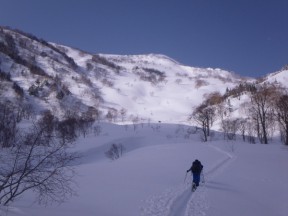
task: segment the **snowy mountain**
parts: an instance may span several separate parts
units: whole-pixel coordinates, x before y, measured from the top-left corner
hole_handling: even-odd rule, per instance
[[[203,143],[201,139],[202,132],[186,124],[187,116],[212,93],[216,91],[225,96],[224,106],[229,106],[230,117],[242,117],[246,114],[241,112],[241,106],[250,100],[245,88],[250,84],[259,85],[267,82],[288,88],[288,72],[287,67],[259,79],[241,77],[235,74],[219,69],[187,67],[166,56],[153,54],[128,56],[92,54],[68,47],[47,42],[32,35],[0,26],[0,100],[18,103],[37,114],[48,109],[58,116],[91,113],[95,116],[102,112],[101,119],[110,114],[111,120],[124,121],[124,125],[94,121],[93,130],[78,138],[70,151],[77,152],[80,157],[71,166],[78,173],[75,177],[75,195],[61,205],[39,206],[35,191],[29,190],[13,201],[9,207],[0,202],[0,215],[7,216],[76,216],[80,215],[91,216],[190,216],[194,215],[219,216],[227,215],[240,216],[244,215],[279,216],[286,216],[288,212],[287,202],[288,196],[287,147],[281,144],[279,136],[273,136],[267,145],[260,144],[259,140],[252,144],[238,135],[233,140],[223,139],[223,133],[215,131],[209,142]],[[202,182],[195,192],[191,192],[192,177],[186,173],[194,159],[199,159],[204,166]],[[123,155],[116,160],[111,160],[106,154],[113,144],[124,146]],[[1,170],[6,170],[9,161],[0,157]],[[136,125],[125,124],[138,118],[144,124]],[[1,148],[2,155],[7,154],[7,149]],[[27,127],[25,120],[22,127]]]
[[[135,118],[145,122],[151,121],[174,122],[185,122],[192,110],[204,100],[205,96],[216,91],[223,95],[227,89],[232,89],[244,82],[256,82],[256,79],[241,77],[233,73],[219,69],[205,68],[198,68],[185,66],[166,56],[157,54],[124,56],[116,55],[92,54],[79,50],[53,43],[49,43],[30,34],[4,27],[0,27],[0,69],[1,77],[0,90],[1,100],[8,100],[23,104],[23,106],[32,107],[37,113],[49,109],[56,115],[61,117],[70,113],[91,113],[96,116],[101,112],[102,119],[109,114],[115,119],[130,121]],[[286,84],[288,79],[287,70],[266,76],[261,82],[269,80],[281,82]]]

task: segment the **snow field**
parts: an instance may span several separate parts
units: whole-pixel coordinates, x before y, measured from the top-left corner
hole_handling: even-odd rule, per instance
[[[33,202],[33,193],[28,193],[8,208],[0,207],[0,216],[17,216],[21,215],[28,216],[77,216],[81,215],[90,216],[98,215],[103,216],[208,216],[238,215],[287,216],[288,208],[285,201],[288,197],[288,173],[284,171],[288,160],[287,154],[288,150],[285,146],[278,144],[263,145],[259,144],[249,144],[238,141],[233,141],[233,149],[230,142],[215,139],[207,143],[200,142],[199,134],[192,135],[189,140],[184,138],[185,126],[163,124],[156,130],[147,124],[142,128],[139,124],[135,132],[130,125],[126,131],[125,126],[103,124],[100,136],[89,135],[86,139],[79,139],[74,149],[82,154],[82,158],[74,165],[78,171],[78,175],[75,180],[79,184],[76,189],[78,196],[73,197],[67,202],[59,206],[39,206]],[[204,165],[205,182],[200,185],[195,192],[191,193],[191,176],[187,175],[186,181],[184,182],[186,172],[194,159],[199,159]],[[104,156],[104,152],[108,150],[112,143],[120,143],[127,149],[120,159],[112,161]]]

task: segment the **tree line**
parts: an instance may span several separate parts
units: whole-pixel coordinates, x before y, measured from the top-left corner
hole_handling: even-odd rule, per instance
[[[236,134],[241,134],[244,141],[255,142],[255,136],[259,141],[261,143],[268,144],[270,139],[277,130],[281,136],[281,139],[284,144],[288,146],[288,96],[287,89],[276,83],[265,83],[261,85],[250,84],[240,85],[231,91],[227,91],[223,96],[218,91],[207,95],[205,100],[198,106],[194,110],[190,115],[188,119],[193,121],[200,129],[201,127],[203,141],[207,142],[209,137],[211,128],[216,120],[220,121],[222,131],[225,139],[236,139]],[[245,117],[239,118],[241,117],[235,118],[229,117],[229,113],[233,112],[233,109],[230,103],[230,97],[236,97],[240,98],[244,94],[249,96],[249,102],[243,103],[240,108],[245,111]]]
[[[86,112],[81,116],[67,114],[64,118],[60,120],[49,111],[44,111],[37,120],[31,106],[19,105],[8,101],[0,102],[0,205],[8,205],[28,190],[33,191],[38,195],[38,201],[43,204],[53,202],[60,203],[66,200],[70,196],[75,194],[74,188],[74,181],[75,171],[71,163],[78,158],[78,154],[70,150],[73,143],[79,135],[85,136],[89,128],[91,128],[94,121]],[[19,124],[24,120],[29,120],[24,124]]]

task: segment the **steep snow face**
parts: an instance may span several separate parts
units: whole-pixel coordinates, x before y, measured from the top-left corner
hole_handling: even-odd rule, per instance
[[[280,71],[273,73],[270,74],[265,77],[264,78],[265,82],[275,83],[279,83],[283,86],[287,88],[288,88],[288,70],[283,70],[281,71]]]
[[[97,54],[93,55],[79,50],[53,43],[49,43],[32,35],[0,27],[0,69],[2,74],[10,74],[11,78],[1,82],[0,94],[2,99],[14,100],[31,105],[39,112],[48,109],[60,117],[68,112],[80,115],[88,111],[94,113],[98,110],[102,112],[102,119],[106,116],[108,112],[113,113],[114,119],[128,121],[138,119],[144,122],[149,121],[160,121],[169,123],[184,123],[195,107],[202,103],[206,96],[216,91],[223,95],[227,89],[231,89],[243,82],[252,82],[254,79],[240,77],[230,72],[219,69],[190,67],[182,65],[176,61],[164,55],[157,54],[139,55],[115,55]],[[277,80],[287,80],[287,71],[271,76],[273,80],[277,76]],[[23,91],[22,96],[13,89],[13,85],[19,86]],[[121,115],[121,110],[126,112],[125,116]]]
[[[79,65],[86,61],[86,65],[90,64],[90,70],[94,64],[92,71],[96,72],[101,68],[106,71],[106,78],[110,80],[110,86],[101,84],[101,93],[102,91],[105,106],[112,107],[118,109],[125,109],[132,118],[138,118],[147,121],[157,121],[182,123],[187,121],[187,117],[192,111],[195,106],[199,105],[208,94],[217,91],[223,94],[227,88],[232,88],[240,83],[243,79],[229,72],[219,69],[206,69],[184,66],[167,56],[154,54],[144,55],[109,55],[99,54],[96,59],[92,56],[90,60],[87,55],[81,56],[71,48],[66,47],[67,54],[74,59]]]

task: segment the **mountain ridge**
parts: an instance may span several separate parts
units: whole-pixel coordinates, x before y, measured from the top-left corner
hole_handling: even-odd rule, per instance
[[[119,114],[125,112],[126,122],[136,118],[147,121],[186,122],[188,116],[196,106],[203,102],[205,96],[217,91],[223,94],[229,89],[235,88],[240,84],[246,82],[250,83],[258,81],[254,78],[244,77],[221,69],[199,68],[182,65],[175,60],[162,54],[132,55],[98,54],[93,54],[66,46],[48,42],[33,35],[9,28],[0,27],[0,57],[1,87],[0,94],[3,99],[25,104],[32,106],[37,114],[47,110],[53,111],[57,116],[62,117],[70,113],[82,113],[92,112],[94,116],[101,113],[102,119],[109,114],[113,116],[113,121],[119,121],[125,117]],[[257,82],[277,81],[285,84],[287,77],[285,70],[269,74]],[[179,113],[178,118],[174,119],[168,118],[171,112]]]

